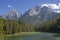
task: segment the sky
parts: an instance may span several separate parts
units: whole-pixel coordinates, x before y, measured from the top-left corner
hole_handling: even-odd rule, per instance
[[[24,13],[31,8],[32,8],[39,5],[47,3],[51,3],[56,4],[60,3],[60,0],[0,0],[0,15],[4,15],[8,13],[9,13],[9,12],[11,8],[15,9],[21,13],[23,14]]]

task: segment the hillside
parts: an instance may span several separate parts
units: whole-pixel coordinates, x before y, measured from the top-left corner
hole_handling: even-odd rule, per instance
[[[50,21],[44,22],[38,26],[37,31],[41,31],[48,32],[53,32],[60,33],[60,18],[57,18],[57,19]]]

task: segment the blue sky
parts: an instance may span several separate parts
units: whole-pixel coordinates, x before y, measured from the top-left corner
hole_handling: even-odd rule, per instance
[[[21,12],[22,13],[26,12],[27,10],[36,6],[41,4],[48,3],[52,3],[56,4],[60,3],[60,0],[0,0],[0,15],[3,15],[8,13],[10,9],[9,10],[9,6],[10,6],[15,9]]]

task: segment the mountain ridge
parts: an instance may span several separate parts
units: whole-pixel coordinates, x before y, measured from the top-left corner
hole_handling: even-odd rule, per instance
[[[2,18],[6,19],[15,20],[19,20],[19,18],[23,15],[21,13],[15,10],[11,10],[8,14],[2,16]]]
[[[17,20],[25,22],[31,24],[37,24],[43,22],[52,20],[58,18],[60,15],[60,13],[55,12],[50,8],[46,6],[40,7],[42,6],[37,6],[33,8],[32,8],[27,11],[22,15],[21,13],[16,10],[12,10],[7,14],[2,16],[2,18],[7,19],[13,20]]]
[[[36,24],[40,22],[52,20],[58,17],[60,14],[59,14],[56,12],[52,11],[52,9],[45,6],[44,7],[40,8],[42,7],[38,7],[38,9],[36,7],[29,10],[25,13],[24,14],[21,18],[22,21],[32,24],[35,24],[36,22]],[[35,10],[37,9],[38,11]],[[30,16],[30,14],[31,14],[31,15]]]

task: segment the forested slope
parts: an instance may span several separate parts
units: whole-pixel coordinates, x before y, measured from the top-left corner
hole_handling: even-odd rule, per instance
[[[35,30],[40,31],[51,32],[56,32],[60,33],[60,18],[59,18],[49,21],[41,23],[37,29]]]
[[[40,32],[42,31],[45,32],[55,32],[60,33],[60,18],[59,18],[49,21],[38,24],[38,26],[34,26],[20,21],[12,20],[7,20],[0,18],[0,31],[3,31],[5,35],[6,34],[11,34],[23,32],[35,32],[33,31],[38,32],[36,31]]]
[[[14,20],[10,20],[0,19],[0,23],[1,21],[0,25],[3,24],[2,27],[3,30],[5,34],[12,34],[22,32],[30,32],[34,31],[34,26],[32,26],[29,24],[24,23],[19,21]]]

